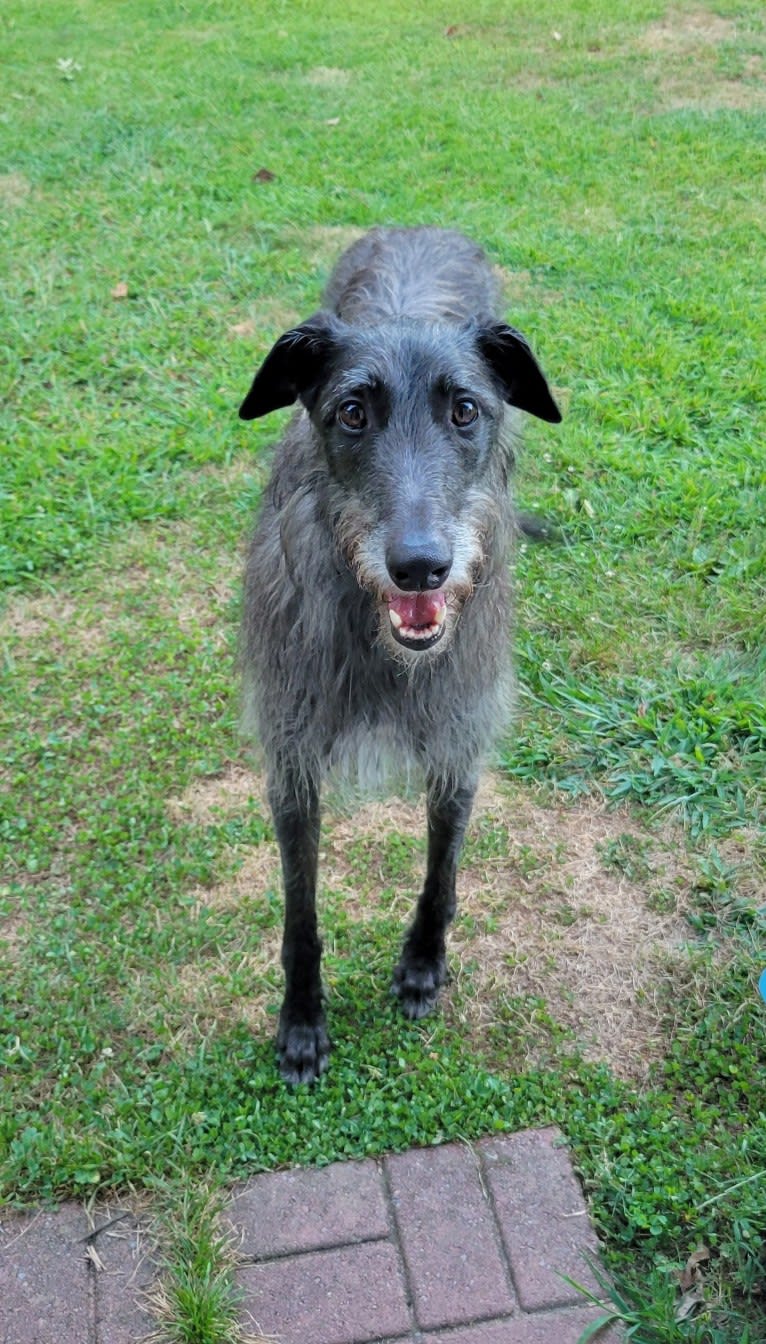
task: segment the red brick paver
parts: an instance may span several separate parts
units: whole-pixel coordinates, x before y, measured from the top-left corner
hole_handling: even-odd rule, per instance
[[[236,1193],[230,1209],[231,1220],[242,1232],[241,1253],[254,1258],[318,1249],[387,1237],[388,1219],[378,1167],[373,1161],[338,1163],[323,1168],[265,1173],[254,1178]]]
[[[350,1344],[356,1341],[396,1335],[408,1330],[410,1320],[396,1251],[390,1241],[377,1242],[287,1257],[251,1266],[241,1271],[239,1278],[245,1293],[244,1306],[263,1334],[275,1336],[283,1344]]]
[[[505,1315],[513,1311],[514,1300],[492,1210],[482,1187],[477,1156],[471,1148],[456,1143],[439,1148],[415,1150],[386,1159],[384,1167],[390,1185],[394,1217],[410,1280],[417,1323],[424,1328],[458,1324],[478,1319]]]
[[[77,1205],[65,1203],[57,1213],[41,1212],[31,1215],[3,1217],[0,1227],[0,1338],[4,1344],[53,1344],[81,1344],[89,1339],[90,1300],[88,1267],[83,1239],[90,1229],[84,1211]]]
[[[95,1278],[95,1333],[98,1344],[133,1344],[149,1335],[156,1326],[147,1308],[144,1291],[152,1284],[155,1273],[151,1242],[138,1222],[130,1216],[112,1222],[110,1211],[106,1209],[96,1219],[96,1226],[104,1229],[92,1240],[97,1256]]]
[[[413,1150],[375,1162],[336,1164],[320,1171],[300,1171],[255,1177],[232,1201],[230,1217],[241,1238],[242,1252],[254,1262],[238,1272],[247,1318],[282,1344],[411,1344],[573,1344],[599,1313],[564,1281],[563,1275],[595,1287],[582,1252],[597,1258],[597,1248],[580,1189],[558,1130],[550,1129],[483,1141]],[[613,1344],[619,1336],[613,1330],[598,1337]]]
[[[561,1276],[593,1284],[583,1253],[598,1253],[582,1196],[559,1131],[548,1129],[483,1140],[473,1146],[455,1143],[362,1162],[337,1163],[327,1167],[258,1175],[233,1193],[227,1214],[239,1246],[242,1323],[283,1344],[577,1344],[580,1334],[599,1314]],[[121,1210],[99,1210],[95,1231],[82,1209],[69,1203],[57,1211],[0,1219],[0,1344],[140,1344],[153,1329],[144,1292],[155,1272],[150,1245],[139,1221]],[[614,1344],[621,1337],[614,1330],[598,1335],[599,1344]]]
[[[561,1276],[569,1276],[598,1294],[599,1286],[588,1269],[587,1258],[597,1259],[598,1246],[588,1220],[586,1207],[559,1132],[555,1128],[527,1132],[481,1144],[483,1165],[522,1308],[531,1311],[553,1306],[581,1303],[582,1298]]]
[[[598,1313],[581,1308],[564,1311],[547,1311],[537,1314],[525,1314],[513,1318],[490,1322],[455,1331],[441,1332],[423,1337],[423,1344],[427,1341],[444,1344],[576,1344],[581,1334]],[[612,1332],[597,1335],[597,1344],[615,1344],[617,1336]]]

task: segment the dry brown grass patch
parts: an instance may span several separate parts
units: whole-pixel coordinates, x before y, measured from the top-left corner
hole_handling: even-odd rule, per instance
[[[212,1022],[219,1026],[243,1024],[257,1036],[270,1035],[274,1025],[273,1009],[279,1004],[281,930],[272,930],[264,934],[256,952],[243,953],[233,968],[230,954],[216,958],[206,958],[191,962],[182,967],[169,994],[184,1015],[204,1031]],[[247,987],[245,994],[236,993],[231,987],[233,973],[241,984],[243,977]]]
[[[548,306],[559,302],[563,296],[562,291],[546,288],[528,269],[512,270],[496,264],[492,269],[500,284],[504,303],[512,312],[514,307],[525,306]]]
[[[175,626],[189,630],[208,627],[218,632],[222,650],[228,639],[223,612],[238,584],[243,561],[236,547],[219,553],[207,574],[200,571],[194,527],[183,522],[131,531],[108,549],[98,566],[89,571],[87,587],[75,585],[68,591],[11,597],[0,615],[0,637],[22,653],[33,654],[37,645],[59,658],[72,648],[86,654],[98,652],[122,630],[136,630],[136,600],[143,614],[152,609],[166,616]]]
[[[262,346],[274,337],[293,327],[301,320],[302,314],[296,309],[276,299],[265,297],[258,297],[248,304],[248,317],[228,325],[227,332],[230,338],[249,342]]]
[[[96,619],[90,603],[81,603],[67,596],[46,594],[34,596],[22,595],[11,599],[0,616],[0,638],[20,644],[32,653],[38,645],[58,656],[71,641],[71,632],[75,631],[77,646],[88,652],[97,650],[104,644],[108,636],[109,619]]]
[[[210,956],[202,956],[186,963],[166,990],[169,1001],[173,1000],[190,1026],[182,1033],[185,1041],[190,1031],[208,1030],[211,1024],[224,1025],[241,1022],[257,1035],[268,1035],[273,1026],[272,1010],[279,999],[281,928],[270,929],[262,933],[256,950],[245,949],[245,927],[241,945]],[[262,899],[268,891],[279,889],[281,879],[278,848],[275,842],[264,841],[247,851],[244,861],[234,874],[211,888],[198,888],[192,895],[195,904],[191,913],[198,916],[204,911],[243,911],[243,924],[247,918],[245,907],[249,901]],[[213,787],[226,781],[211,781],[206,797],[195,791],[181,815],[190,816],[189,806],[196,808],[195,819],[202,824],[225,813],[236,814],[237,808],[231,794],[223,789],[217,802],[213,798]],[[244,981],[247,987],[244,993],[237,992],[233,985]],[[180,800],[170,805],[172,811],[180,805]]]
[[[505,785],[501,778],[488,773],[479,792],[458,881],[459,913],[448,944],[455,980],[445,995],[445,1009],[478,1043],[486,1039],[488,1027],[512,1014],[531,1014],[527,1029],[521,1024],[529,1061],[544,1057],[547,1042],[537,1051],[533,1006],[538,999],[588,1059],[607,1061],[619,1076],[640,1080],[666,1047],[672,1027],[672,1006],[683,994],[696,993],[699,971],[684,913],[694,873],[680,835],[670,829],[643,828],[628,811],[609,811],[594,799],[556,807]],[[354,810],[326,814],[320,857],[320,887],[324,897],[362,923],[394,909],[405,924],[420,888],[425,862],[425,808],[423,799],[363,803]],[[170,810],[203,823],[241,811],[255,796],[265,809],[262,780],[234,764],[222,778],[196,783]],[[198,898],[203,904],[230,908],[280,886],[279,853],[274,841],[254,847],[235,876]],[[278,967],[279,937],[274,933],[253,965],[254,1013],[260,1022],[272,990],[258,991],[265,969]]]
[[[325,270],[335,262],[347,248],[364,235],[367,230],[356,226],[346,225],[326,225],[290,230],[296,241],[306,251],[310,265]]]
[[[569,1030],[587,1059],[607,1061],[619,1076],[641,1079],[668,1042],[668,991],[674,980],[687,981],[693,962],[686,947],[690,932],[681,915],[692,876],[677,835],[642,830],[628,813],[608,812],[591,800],[564,807],[542,806],[518,793],[506,796],[501,792],[488,801],[476,821],[507,834],[507,852],[476,857],[464,867],[459,881],[460,913],[450,944],[459,967],[456,985],[448,996],[454,1013],[463,1017],[468,1030],[480,1033],[495,1016],[515,1000],[541,999],[555,1022]],[[626,835],[651,849],[652,874],[634,881],[604,861],[610,845],[619,845]],[[651,895],[658,885],[676,894],[676,910],[666,915],[652,908]],[[535,1059],[534,1042],[529,1043],[530,1059]]]
[[[672,52],[690,53],[702,47],[715,47],[726,41],[731,41],[736,35],[736,25],[734,21],[704,9],[691,12],[670,11],[664,18],[649,25],[639,37],[640,45],[647,50],[655,52]]]
[[[23,173],[14,171],[0,174],[0,206],[7,208],[16,208],[24,202],[31,192],[31,184],[29,180]]]
[[[319,65],[308,70],[305,76],[305,81],[312,86],[336,88],[346,86],[351,81],[351,71],[343,68]]]
[[[266,789],[262,776],[238,763],[230,763],[221,775],[194,781],[180,798],[168,800],[168,808],[174,820],[189,820],[202,825],[214,824],[222,818],[237,815],[252,800],[256,800],[262,808],[267,807]]]
[[[763,63],[761,55],[752,54],[745,58],[740,76],[724,75],[718,66],[719,48],[738,37],[735,21],[703,9],[687,13],[672,11],[663,19],[648,26],[638,38],[638,48],[656,58],[657,92],[660,110],[699,110],[704,111],[749,109],[766,105],[766,90],[762,79]]]
[[[280,863],[278,847],[275,841],[263,841],[247,851],[244,861],[232,876],[210,888],[199,888],[194,894],[198,907],[210,909],[236,909],[249,897],[260,897],[267,891],[280,889]]]
[[[28,922],[25,911],[18,908],[12,912],[0,917],[0,952],[14,960],[25,944],[28,931]]]

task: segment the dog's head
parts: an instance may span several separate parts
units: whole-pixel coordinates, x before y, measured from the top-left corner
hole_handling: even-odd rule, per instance
[[[444,645],[482,565],[491,531],[505,507],[508,456],[502,448],[501,427],[508,404],[554,424],[562,418],[544,376],[523,335],[503,323],[432,324],[403,320],[366,328],[348,325],[330,313],[320,313],[281,337],[259,369],[240,409],[242,419],[253,419],[300,400],[310,416],[328,474],[331,524],[337,545],[379,607],[382,637],[390,650],[408,658]]]

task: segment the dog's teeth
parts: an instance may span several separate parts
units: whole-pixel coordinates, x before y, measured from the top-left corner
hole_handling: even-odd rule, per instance
[[[446,605],[438,608],[434,616],[434,624],[437,628],[444,622],[446,615]]]
[[[389,607],[389,615],[391,623],[396,629],[400,629],[403,623],[402,618],[394,608]]]

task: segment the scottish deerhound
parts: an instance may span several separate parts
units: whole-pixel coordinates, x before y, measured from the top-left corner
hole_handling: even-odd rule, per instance
[[[341,257],[328,285],[322,311],[279,338],[256,375],[239,413],[246,420],[301,401],[278,449],[246,568],[243,649],[248,695],[266,757],[270,800],[281,853],[286,903],[282,960],[287,984],[277,1033],[281,1073],[291,1083],[313,1081],[326,1067],[329,1046],[323,1009],[315,899],[321,782],[329,771],[385,754],[419,769],[427,790],[428,854],[424,887],[394,975],[393,988],[407,1017],[420,1018],[433,1007],[445,975],[445,934],[455,910],[455,871],[482,760],[506,715],[509,696],[511,606],[508,565],[514,518],[509,492],[514,406],[553,423],[562,417],[524,336],[497,318],[498,287],[484,252],[457,232],[423,229],[374,229]]]

